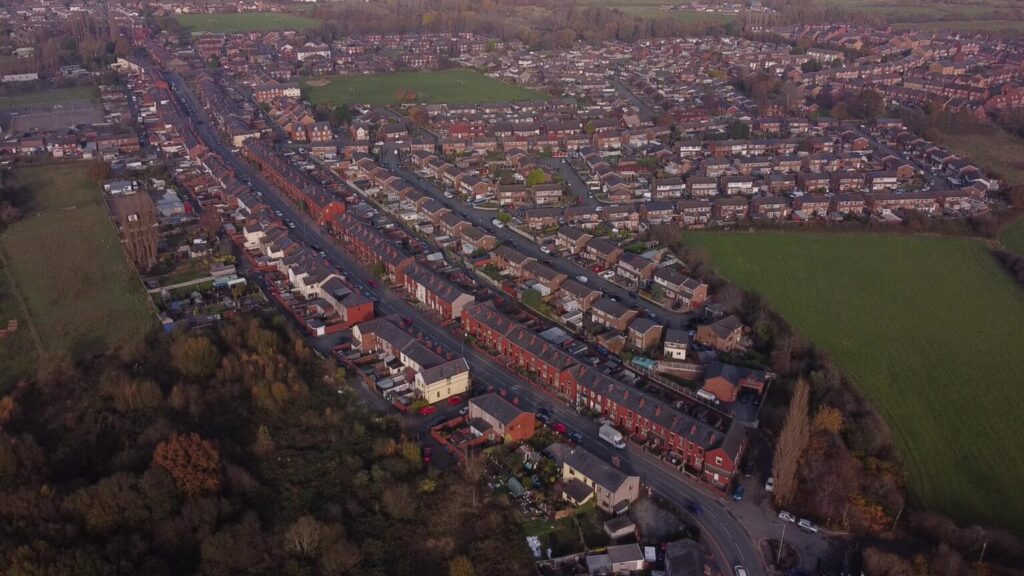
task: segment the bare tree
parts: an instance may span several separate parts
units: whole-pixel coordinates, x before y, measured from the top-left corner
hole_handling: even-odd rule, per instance
[[[796,383],[793,395],[774,455],[775,499],[779,506],[784,506],[790,503],[796,491],[797,474],[804,451],[808,445],[810,427],[808,410],[809,396],[809,384],[801,377]]]
[[[479,456],[474,454],[468,454],[463,462],[463,466],[462,470],[465,477],[471,485],[472,489],[473,507],[476,508],[478,504],[478,500],[477,495],[478,485],[483,477],[484,471],[484,464]]]

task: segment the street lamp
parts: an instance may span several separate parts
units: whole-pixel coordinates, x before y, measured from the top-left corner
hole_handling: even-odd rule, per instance
[[[777,570],[781,562],[781,555],[783,550],[785,533],[787,527],[787,523],[783,522],[782,525],[782,534],[780,540],[776,563],[776,568]]]

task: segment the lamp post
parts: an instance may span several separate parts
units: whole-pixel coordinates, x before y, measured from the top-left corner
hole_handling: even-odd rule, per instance
[[[781,555],[783,550],[785,533],[787,527],[787,523],[782,523],[782,534],[780,540],[776,563],[776,568],[777,570],[781,562]]]

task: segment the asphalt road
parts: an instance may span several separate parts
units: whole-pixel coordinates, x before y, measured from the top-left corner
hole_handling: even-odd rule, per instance
[[[695,519],[723,574],[731,574],[735,565],[743,565],[751,576],[763,576],[767,574],[756,549],[757,545],[727,508],[732,503],[698,485],[694,480],[687,479],[656,457],[634,446],[618,451],[599,439],[597,423],[577,413],[560,402],[554,401],[512,375],[502,366],[470,347],[430,319],[423,316],[416,307],[389,289],[379,288],[374,291],[379,298],[378,309],[380,314],[397,314],[414,319],[415,327],[430,339],[453,352],[462,354],[469,364],[473,380],[507,390],[508,397],[518,397],[520,406],[529,410],[544,406],[550,410],[554,420],[564,422],[570,430],[582,433],[586,449],[609,462],[616,455],[620,457],[622,469],[639,475],[644,484],[683,511],[691,500],[701,504],[704,512]],[[358,283],[368,286],[372,276],[317,225],[281,196],[278,191],[227,147],[216,133],[208,115],[196,102],[188,87],[178,75],[167,73],[166,78],[191,110],[190,116],[203,118],[203,123],[196,126],[197,132],[209,148],[217,153],[241,176],[248,177],[256,190],[263,194],[263,201],[297,224],[299,234],[309,242],[318,243],[334,262]],[[522,239],[521,246],[531,244]]]
[[[684,327],[694,316],[694,312],[679,312],[669,310],[642,299],[631,296],[630,291],[599,276],[590,269],[579,265],[565,257],[546,254],[540,250],[540,246],[528,238],[507,228],[496,228],[492,223],[496,212],[492,210],[483,210],[475,208],[457,198],[446,199],[442,191],[436,185],[404,167],[395,154],[391,153],[391,148],[385,147],[381,162],[385,167],[422,191],[443,204],[447,205],[475,225],[494,230],[494,235],[504,243],[512,242],[518,251],[539,261],[550,261],[554,269],[574,279],[583,276],[587,277],[587,284],[609,296],[613,296],[626,307],[638,306],[642,309],[649,309],[655,313],[656,321],[670,327]],[[565,167],[571,172],[571,168]]]

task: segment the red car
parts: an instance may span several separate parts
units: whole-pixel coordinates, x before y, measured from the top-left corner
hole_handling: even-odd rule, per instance
[[[559,422],[555,422],[551,424],[551,429],[560,434],[567,434],[568,430],[567,426],[563,423]]]
[[[463,399],[459,396],[452,396],[447,399],[449,405],[456,405],[461,404],[462,400]]]
[[[432,458],[432,448],[428,446],[424,446],[422,450],[422,458],[424,463],[429,463]]]
[[[418,412],[420,415],[427,416],[431,415],[437,412],[437,407],[430,405],[421,408]]]

